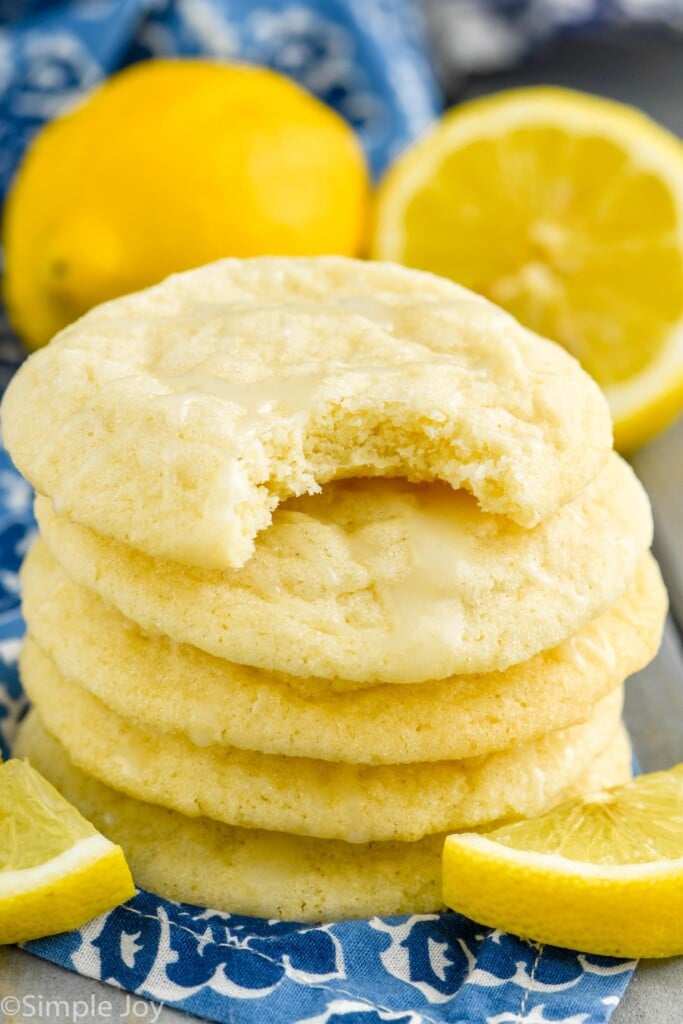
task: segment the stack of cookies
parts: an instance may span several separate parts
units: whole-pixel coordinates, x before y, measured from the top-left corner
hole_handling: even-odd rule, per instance
[[[19,749],[106,834],[124,847],[137,882],[168,897],[246,914],[307,920],[434,910],[441,905],[440,862],[444,833],[540,813],[570,796],[629,777],[631,756],[620,718],[624,679],[654,657],[667,603],[652,556],[648,499],[627,465],[612,451],[608,408],[600,392],[567,352],[531,334],[499,309],[448,281],[395,266],[330,258],[295,260],[265,259],[216,263],[97,308],[28,360],[9,388],[3,407],[3,435],[14,460],[36,489],[40,535],[22,570],[28,634],[21,660],[22,679],[35,707],[22,729]]]

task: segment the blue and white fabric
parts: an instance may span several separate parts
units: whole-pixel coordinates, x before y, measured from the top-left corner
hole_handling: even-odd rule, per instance
[[[454,912],[312,925],[247,918],[165,900],[140,890],[132,900],[77,931],[27,944],[28,951],[73,971],[222,1024],[478,1024],[605,1024],[618,1004],[632,974],[634,963],[540,946],[475,924]],[[12,738],[27,706],[18,678],[16,663],[24,627],[19,608],[18,566],[35,530],[31,492],[0,446],[0,746],[4,758],[10,754]],[[0,334],[0,383],[8,379],[20,352],[9,336]]]

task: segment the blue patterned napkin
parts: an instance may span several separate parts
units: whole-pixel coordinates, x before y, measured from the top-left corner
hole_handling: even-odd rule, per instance
[[[249,918],[167,901],[143,890],[131,901],[74,932],[27,944],[29,952],[74,971],[223,1024],[442,1024],[605,1024],[632,977],[634,963],[540,946],[478,925],[452,912],[312,925]],[[15,728],[28,706],[17,676],[16,661],[24,626],[19,609],[18,569],[34,531],[31,492],[0,445],[0,750],[8,757]],[[17,345],[0,334],[0,391],[19,357]]]

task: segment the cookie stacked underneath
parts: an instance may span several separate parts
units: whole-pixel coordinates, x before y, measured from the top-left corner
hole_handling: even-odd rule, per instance
[[[652,659],[658,645],[667,601],[652,556],[648,500],[628,467],[612,452],[605,401],[567,353],[525,331],[503,312],[449,282],[392,266],[328,259],[223,261],[94,310],[27,363],[10,387],[3,408],[4,437],[17,464],[39,492],[36,507],[41,536],[23,566],[24,608],[28,629],[20,670],[34,708],[22,730],[18,748],[99,827],[124,847],[137,882],[166,896],[236,912],[307,920],[434,910],[440,906],[440,859],[444,833],[539,813],[576,793],[625,780],[631,754],[620,719],[624,679]]]

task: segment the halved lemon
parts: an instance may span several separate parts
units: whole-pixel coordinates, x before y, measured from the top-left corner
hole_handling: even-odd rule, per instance
[[[26,761],[10,760],[0,766],[0,943],[20,942],[76,928],[132,896],[135,890],[122,850],[104,837],[40,775]]]
[[[614,415],[616,445],[624,452],[639,446],[670,422],[683,404],[683,145],[676,137],[630,107],[569,90],[540,87],[509,91],[461,105],[445,116],[429,134],[400,157],[383,180],[378,193],[372,255],[448,276],[503,306],[530,328],[566,346],[603,387]]]
[[[632,958],[669,956],[683,953],[683,763],[672,770],[641,776],[629,783],[559,807],[541,817],[504,826],[484,834],[466,833],[450,835],[444,844],[443,891],[446,905],[481,923],[538,941],[597,954]]]

